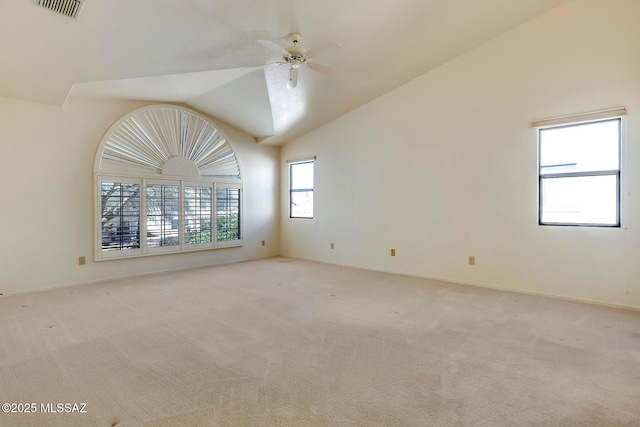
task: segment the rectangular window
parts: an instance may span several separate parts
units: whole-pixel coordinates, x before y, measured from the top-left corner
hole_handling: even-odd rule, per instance
[[[180,212],[179,185],[153,184],[147,184],[146,202],[147,212],[146,219],[147,248],[151,248],[172,246],[176,246],[180,244],[179,231],[179,218]]]
[[[199,186],[185,186],[184,195],[184,215],[185,243],[189,245],[205,243],[210,243],[212,240],[212,188]]]
[[[313,218],[314,202],[314,160],[308,161],[289,163],[290,193],[290,218]]]
[[[217,187],[216,190],[216,238],[217,242],[227,242],[240,240],[241,236],[240,215],[240,188]]]
[[[135,183],[117,182],[101,182],[101,248],[102,252],[140,249],[140,185]]]
[[[539,224],[544,225],[597,226],[620,227],[620,170],[621,118],[615,118],[539,129]]]
[[[242,245],[242,184],[195,181],[108,177],[97,176],[96,181],[95,219],[96,229],[96,260],[104,260],[212,249]]]

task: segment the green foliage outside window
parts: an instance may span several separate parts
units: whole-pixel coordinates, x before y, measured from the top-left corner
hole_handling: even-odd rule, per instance
[[[231,241],[240,239],[239,215],[237,212],[233,213],[228,213],[226,212],[222,214],[218,214],[217,219],[217,241]]]

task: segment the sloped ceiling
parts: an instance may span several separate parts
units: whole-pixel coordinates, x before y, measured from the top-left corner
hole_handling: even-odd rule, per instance
[[[71,97],[103,97],[145,100],[183,102],[251,134],[261,143],[282,144],[315,128],[567,1],[563,0],[401,0],[394,1],[340,0],[313,1],[309,0],[85,0],[77,21],[37,7],[35,0],[0,1],[0,46],[3,58],[0,68],[0,96],[61,106]],[[301,69],[297,88],[286,89],[288,67],[276,64],[255,68],[281,59],[276,52],[266,49],[255,41],[262,39],[271,40],[283,47],[290,46],[286,36],[293,31],[302,33],[301,45],[308,49],[336,41],[342,46],[323,53],[314,61],[341,71],[338,76],[328,76],[307,68]]]

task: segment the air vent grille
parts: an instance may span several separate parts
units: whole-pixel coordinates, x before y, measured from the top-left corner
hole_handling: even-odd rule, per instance
[[[39,6],[57,13],[71,18],[76,19],[79,13],[82,4],[82,0],[36,0],[36,4]]]

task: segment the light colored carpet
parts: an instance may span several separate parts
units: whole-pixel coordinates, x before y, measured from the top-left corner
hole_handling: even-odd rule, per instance
[[[0,413],[0,426],[488,426],[597,426],[640,425],[640,313],[554,299],[503,292],[297,260],[289,262],[276,258],[0,298],[0,402],[87,403],[86,414]]]

